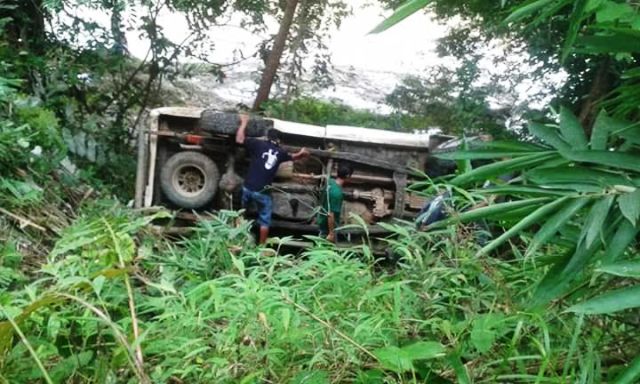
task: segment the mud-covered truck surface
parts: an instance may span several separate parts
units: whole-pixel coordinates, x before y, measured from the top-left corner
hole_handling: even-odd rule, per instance
[[[342,216],[348,223],[352,213],[370,225],[393,218],[413,219],[425,203],[425,198],[417,194],[405,191],[414,170],[426,171],[431,149],[451,137],[436,135],[431,136],[343,126],[319,126],[252,117],[247,128],[247,136],[264,137],[269,129],[274,128],[280,132],[282,146],[291,152],[305,146],[312,155],[300,161],[281,164],[271,190],[273,202],[273,227],[312,233],[316,230],[312,220],[319,206],[320,195],[329,175],[335,178],[338,162],[348,162],[354,167],[354,174],[344,189],[345,195]],[[138,208],[159,205],[183,211],[202,210],[239,209],[242,182],[249,162],[243,146],[235,143],[235,135],[239,122],[239,115],[196,108],[160,108],[152,111],[148,128],[139,133],[138,159],[135,204]]]

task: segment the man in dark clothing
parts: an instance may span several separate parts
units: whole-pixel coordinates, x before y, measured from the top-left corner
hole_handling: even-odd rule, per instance
[[[343,200],[344,199],[343,186],[353,173],[353,169],[349,164],[341,163],[338,168],[337,177],[336,179],[329,178],[326,188],[321,199],[321,209],[316,220],[320,230],[320,236],[325,237],[332,242],[336,242],[335,228],[339,226]]]
[[[250,163],[248,172],[246,176],[242,190],[242,206],[246,208],[250,203],[256,203],[258,210],[257,222],[260,228],[259,241],[261,245],[266,242],[268,236],[272,213],[272,201],[268,188],[274,179],[280,164],[287,161],[294,161],[308,156],[309,152],[304,148],[293,154],[289,154],[279,146],[278,131],[271,129],[268,133],[268,141],[251,138],[247,138],[245,132],[249,119],[248,115],[241,114],[240,119],[240,124],[236,134],[236,143],[245,145],[250,158]]]

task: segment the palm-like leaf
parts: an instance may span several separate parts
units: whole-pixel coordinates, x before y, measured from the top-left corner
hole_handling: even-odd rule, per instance
[[[612,262],[623,254],[638,232],[638,221],[640,214],[640,156],[625,149],[623,132],[629,132],[628,124],[612,119],[603,112],[599,116],[592,135],[588,140],[575,115],[563,108],[560,114],[560,123],[558,129],[550,125],[530,124],[530,130],[535,136],[555,149],[527,147],[526,151],[505,151],[505,147],[518,148],[517,144],[492,147],[486,145],[482,148],[441,155],[443,158],[472,160],[498,158],[509,153],[509,158],[462,173],[450,180],[453,185],[465,187],[496,178],[508,172],[523,172],[522,176],[507,185],[478,191],[489,195],[506,197],[511,201],[465,212],[440,224],[446,225],[456,221],[470,221],[482,219],[501,221],[506,217],[517,218],[516,222],[508,227],[504,233],[480,250],[479,255],[490,252],[511,238],[534,228],[534,224],[540,224],[526,254],[531,257],[539,249],[549,243],[558,243],[565,227],[579,225],[580,231],[574,237],[566,255],[558,259],[557,265],[541,283],[537,300],[543,303],[564,293],[597,255]],[[624,143],[617,148],[610,148],[609,143]],[[517,215],[511,215],[511,211],[518,211]]]

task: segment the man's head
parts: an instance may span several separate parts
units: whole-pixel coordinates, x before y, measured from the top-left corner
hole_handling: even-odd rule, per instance
[[[280,135],[278,130],[272,128],[268,130],[267,135],[268,140],[277,143],[279,143],[280,139]]]
[[[341,179],[348,179],[352,176],[353,172],[353,167],[348,163],[340,163],[338,167],[337,173],[337,177]]]

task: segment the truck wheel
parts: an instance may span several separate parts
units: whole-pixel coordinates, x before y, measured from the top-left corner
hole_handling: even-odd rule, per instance
[[[187,151],[183,151],[175,154],[169,158],[162,168],[160,176],[160,183],[163,193],[169,200],[180,208],[193,209],[197,209],[211,203],[216,193],[220,176],[218,168],[214,162],[207,156],[199,152]]]
[[[204,110],[199,121],[199,128],[207,132],[230,135],[234,135],[236,132],[240,122],[239,115],[235,113],[228,113],[211,110]],[[246,135],[250,137],[256,137],[265,136],[268,130],[274,126],[272,121],[252,116],[247,124]]]

